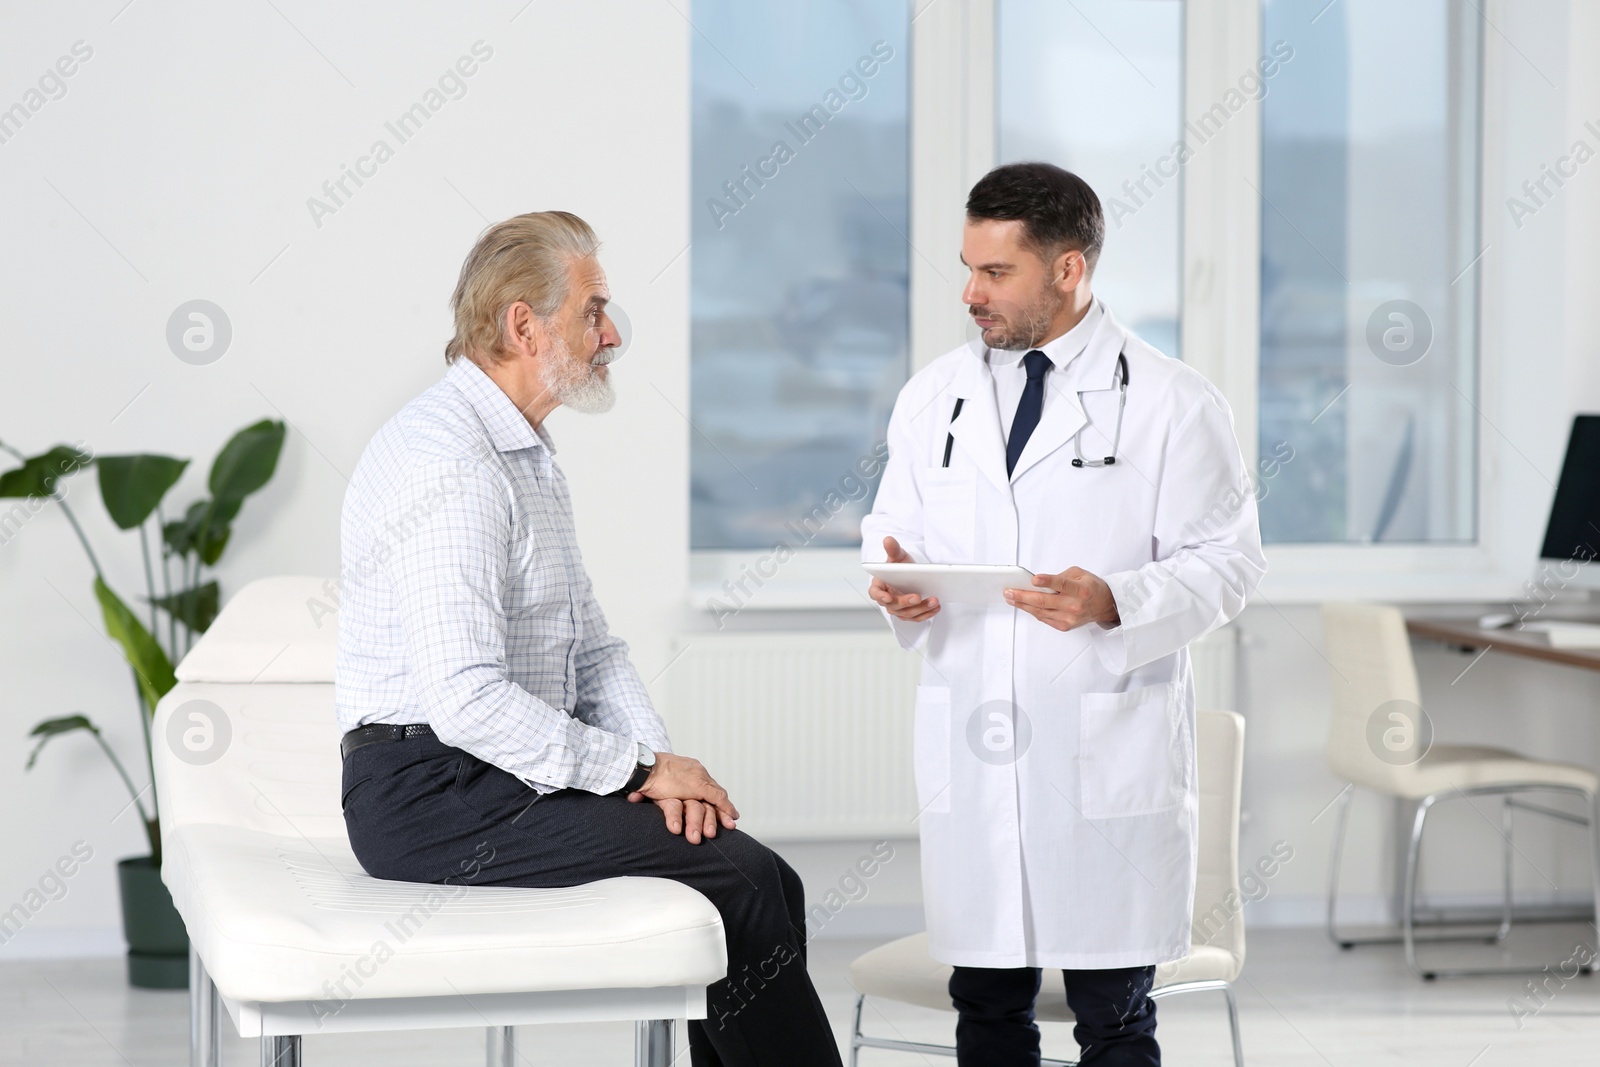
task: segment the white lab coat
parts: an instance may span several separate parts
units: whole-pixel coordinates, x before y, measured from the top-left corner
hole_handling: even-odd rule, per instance
[[[1196,868],[1197,802],[1193,684],[1186,645],[1237,615],[1265,571],[1253,491],[1222,395],[1201,374],[1133,337],[1107,311],[1082,352],[1049,377],[1044,411],[1009,480],[993,381],[980,341],[948,353],[911,378],[899,395],[888,428],[889,456],[872,512],[862,523],[864,561],[882,561],[884,536],[893,535],[916,562],[1018,564],[1038,574],[1082,567],[1107,581],[1119,607],[1121,625],[1108,630],[1093,624],[1062,633],[1014,607],[947,604],[928,622],[889,621],[901,644],[924,658],[914,715],[914,755],[926,920],[934,960],[963,966],[1103,969],[1163,963],[1188,954]],[[1127,355],[1129,382],[1121,441],[1113,467],[1073,468],[1073,436],[1081,430],[1085,458],[1108,456],[1119,394],[1113,383],[1119,348]],[[940,467],[949,431],[955,434],[948,468]],[[951,414],[958,396],[965,405],[952,425]]]

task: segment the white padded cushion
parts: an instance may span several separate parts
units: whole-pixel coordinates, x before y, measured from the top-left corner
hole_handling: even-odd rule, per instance
[[[359,999],[550,990],[708,985],[726,971],[725,939],[719,912],[701,893],[672,880],[634,877],[614,878],[565,889],[435,885],[374,879],[363,871],[344,839],[286,836],[222,826],[190,824],[166,835],[162,876],[213,979],[224,996],[249,1002],[328,1000],[324,983],[362,974],[359,991],[349,979],[345,986]]]
[[[337,645],[337,583],[332,579],[308,576],[279,576],[252,581],[230,598],[210,627],[178,665],[175,672],[180,681],[244,683],[263,682],[333,682]]]
[[[1375,755],[1366,732],[1374,710],[1395,699],[1420,706],[1422,698],[1403,612],[1391,605],[1333,602],[1322,605],[1325,647],[1330,665],[1334,707],[1327,747],[1329,767],[1348,781],[1386,794],[1415,799],[1465,788],[1536,783],[1569,786],[1592,792],[1600,787],[1600,777],[1590,768],[1569,763],[1533,759],[1507,749],[1466,744],[1435,744],[1415,764],[1390,764]]]
[[[1509,750],[1487,746],[1452,744],[1438,744],[1432,746],[1410,771],[1409,779],[1404,782],[1402,795],[1418,799],[1429,794],[1452,793],[1459,788],[1535,783],[1571,786],[1592,793],[1600,789],[1600,780],[1592,769],[1574,764],[1531,759]]]
[[[1173,986],[1200,981],[1234,981],[1243,969],[1243,958],[1235,955],[1229,949],[1212,944],[1205,944],[1192,947],[1190,954],[1180,960],[1158,966],[1154,986],[1157,991]]]
[[[152,725],[164,854],[162,877],[198,951],[223,996],[244,1002],[329,1001],[338,982],[358,999],[617,988],[706,986],[726,972],[725,935],[718,911],[702,894],[678,882],[654,878],[615,878],[563,889],[436,885],[375,879],[365,873],[349,848],[339,801],[341,765],[332,685],[337,626],[325,579],[289,577],[254,581],[233,597],[178,669],[180,681],[158,704]],[[181,741],[186,727],[207,722],[214,728],[215,745],[200,758]]]
[[[888,943],[857,958],[850,966],[850,980],[859,993],[940,1010],[954,1010],[947,990],[952,967],[933,961],[928,952],[928,935],[924,932]],[[1157,968],[1155,991],[1183,983],[1207,980],[1233,981],[1242,969],[1242,961],[1223,948],[1202,944],[1181,961]],[[1063,981],[1059,970],[1047,971],[1035,1015],[1041,1021],[1073,1022],[1075,1017],[1066,1005]]]

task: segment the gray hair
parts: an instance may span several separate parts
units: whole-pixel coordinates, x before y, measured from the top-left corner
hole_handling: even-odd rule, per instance
[[[525,301],[542,321],[552,319],[569,294],[569,264],[595,254],[600,244],[592,228],[581,218],[564,210],[522,214],[493,225],[482,234],[463,265],[451,300],[455,333],[444,349],[447,365],[464,355],[483,365],[505,359],[501,324],[506,310],[517,301]]]

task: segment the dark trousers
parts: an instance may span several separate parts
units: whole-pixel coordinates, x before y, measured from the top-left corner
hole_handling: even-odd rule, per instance
[[[1041,987],[1042,971],[1038,968],[981,968],[956,966],[947,987],[959,1015],[956,1032],[958,1064],[963,1067],[1036,1067],[1040,1062],[1040,1034],[1035,1021],[1035,1002]],[[1077,1018],[1073,1034],[1082,1051],[1079,1067],[1159,1067],[1160,1055],[1154,1033],[1156,1025],[1155,1004],[1149,997],[1155,970],[1154,966],[1103,970],[1063,970],[1067,1003]]]
[[[566,887],[618,876],[652,876],[677,880],[703,893],[723,916],[729,975],[708,987],[708,1019],[687,1022],[690,1063],[696,1067],[827,1067],[841,1064],[837,1043],[806,969],[806,934],[802,880],[782,858],[747,833],[722,829],[696,846],[669,831],[657,805],[567,788],[542,796],[512,775],[432,736],[367,744],[350,753],[343,763],[342,803],[352,849],[365,870],[376,878],[429,883]]]

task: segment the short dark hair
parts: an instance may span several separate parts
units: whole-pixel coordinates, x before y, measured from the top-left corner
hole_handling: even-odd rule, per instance
[[[965,204],[969,219],[1022,220],[1025,243],[1048,263],[1067,248],[1081,252],[1092,275],[1104,241],[1105,229],[1101,204],[1093,189],[1076,174],[1049,163],[1033,161],[1007,164],[994,168],[974,185]]]

